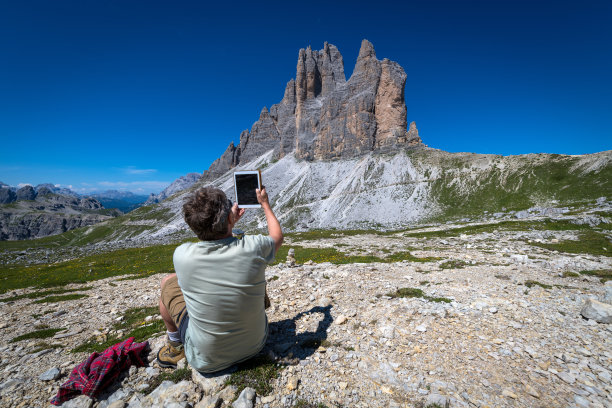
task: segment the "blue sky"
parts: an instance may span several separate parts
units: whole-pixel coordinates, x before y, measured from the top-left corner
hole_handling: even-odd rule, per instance
[[[406,100],[409,122],[414,120],[426,145],[452,152],[515,154],[538,152],[581,154],[612,149],[612,1],[474,1],[364,2],[352,1],[268,2],[134,1],[22,1],[0,3],[0,180],[11,185],[49,182],[69,186],[81,192],[116,188],[144,193],[158,192],[182,174],[203,171],[258,118],[261,108],[281,101],[286,82],[295,76],[298,49],[310,46],[321,49],[325,40],[337,46],[343,55],[347,77],[352,72],[362,38],[372,41],[379,59],[388,58],[401,64],[407,73]]]

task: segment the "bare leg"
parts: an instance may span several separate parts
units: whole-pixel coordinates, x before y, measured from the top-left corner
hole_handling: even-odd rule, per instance
[[[170,314],[162,302],[160,297],[159,306],[160,313],[166,327],[169,332],[174,332],[179,331],[175,324]],[[165,282],[172,277],[176,275],[175,273],[166,276],[162,279],[161,284],[161,289],[163,293]]]

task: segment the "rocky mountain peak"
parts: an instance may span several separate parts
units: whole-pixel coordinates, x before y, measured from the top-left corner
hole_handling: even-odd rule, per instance
[[[180,177],[173,182],[167,187],[157,195],[152,193],[144,204],[145,205],[155,204],[164,200],[177,192],[181,191],[190,187],[200,179],[201,175],[202,174],[193,172]]]
[[[217,177],[241,163],[246,163],[273,149],[274,158],[280,158],[292,152],[299,160],[323,160],[355,157],[374,151],[384,151],[404,147],[412,147],[422,145],[415,126],[407,131],[407,118],[404,89],[407,77],[401,65],[387,59],[378,60],[373,45],[365,38],[362,43],[353,73],[347,82],[345,75],[343,58],[336,46],[325,42],[322,50],[313,50],[310,46],[299,50],[295,78],[287,82],[282,100],[268,109],[264,107],[251,129],[242,131],[238,147],[231,143],[221,157],[214,162],[204,174],[205,180]]]
[[[379,62],[376,58],[376,54],[375,50],[373,46],[368,40],[364,39],[362,42],[354,71],[355,72],[359,73],[367,70],[367,67],[373,63]]]
[[[267,108],[267,107],[264,106],[260,114],[259,121],[261,121],[267,118],[269,118],[269,112]]]
[[[17,200],[34,200],[36,197],[36,192],[32,186],[28,185],[26,185],[17,190],[16,195]]]

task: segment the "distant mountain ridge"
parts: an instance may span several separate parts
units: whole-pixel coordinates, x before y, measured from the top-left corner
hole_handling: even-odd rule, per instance
[[[0,189],[0,240],[18,240],[43,237],[62,233],[77,228],[94,224],[121,215],[120,211],[104,209],[99,201],[90,197],[81,197],[54,193],[48,185],[40,185],[35,188],[29,185],[19,188],[14,192],[9,186],[3,185]]]
[[[95,198],[100,201],[105,208],[115,208],[124,213],[129,212],[145,204],[148,196],[144,195],[137,195],[131,192],[126,191],[108,190],[104,192],[90,194],[87,196]]]
[[[104,208],[115,208],[123,212],[128,212],[144,204],[148,197],[145,195],[138,195],[128,191],[109,190],[102,192],[97,192],[85,194],[80,194],[66,187],[59,187],[51,183],[45,183],[34,186],[27,185],[19,188],[10,186],[0,181],[0,204],[10,203],[22,199],[26,199],[33,200],[41,192],[45,194],[51,193],[71,197],[85,198],[90,197],[94,198],[100,202]]]
[[[180,177],[172,183],[157,195],[155,194],[150,194],[144,205],[149,205],[161,202],[162,201],[174,194],[190,187],[198,181],[202,176],[202,174],[193,172]]]

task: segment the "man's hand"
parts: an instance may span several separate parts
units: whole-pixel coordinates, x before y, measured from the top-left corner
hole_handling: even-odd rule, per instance
[[[237,203],[234,203],[231,209],[231,213],[233,214],[234,222],[232,223],[236,224],[238,221],[244,214],[246,210],[243,208],[239,208]]]
[[[263,185],[260,191],[260,189],[256,189],[256,193],[257,199],[260,205],[264,206],[265,205],[269,205],[268,196],[266,190],[264,186]]]

